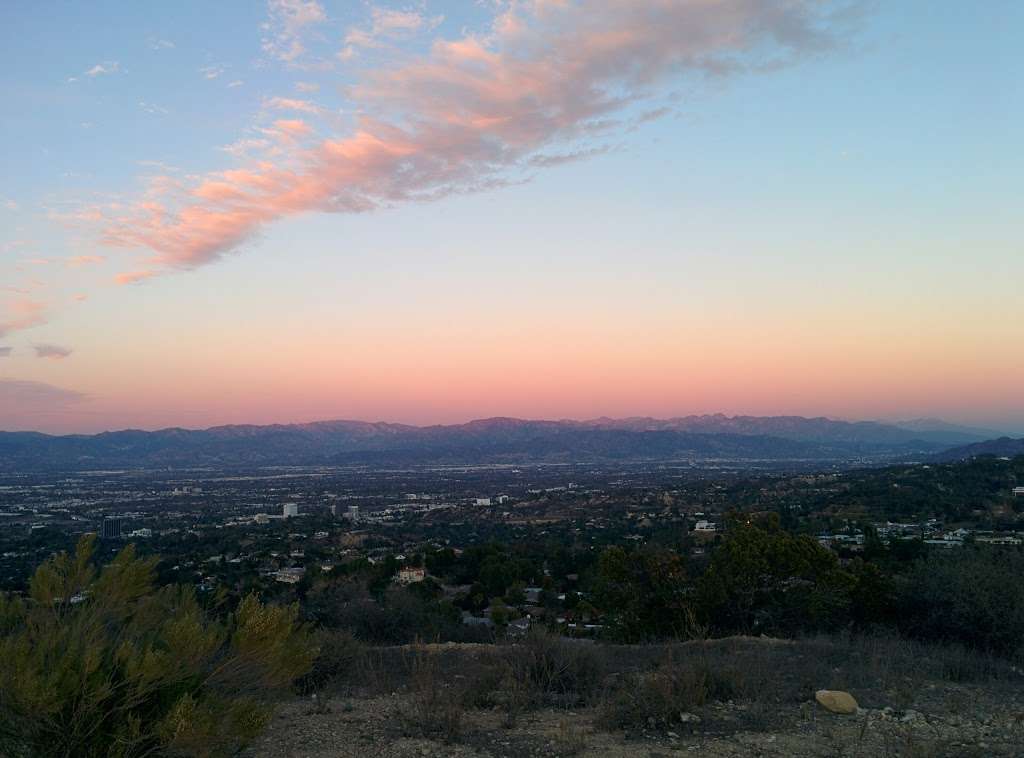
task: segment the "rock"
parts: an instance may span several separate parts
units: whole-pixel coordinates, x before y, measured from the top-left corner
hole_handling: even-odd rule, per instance
[[[695,714],[685,712],[681,712],[679,717],[680,723],[700,723],[701,720],[700,717]]]
[[[858,708],[858,704],[851,694],[844,691],[820,690],[815,693],[815,700],[827,710],[833,713],[840,714],[855,714]]]
[[[920,713],[914,710],[908,709],[904,713],[900,720],[902,722],[912,722],[917,720],[921,717]]]

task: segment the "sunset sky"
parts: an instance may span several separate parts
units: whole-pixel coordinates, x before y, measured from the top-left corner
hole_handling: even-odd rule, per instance
[[[346,418],[417,423],[455,422],[494,415],[545,418],[713,413],[891,419],[933,416],[1020,433],[1024,425],[1024,4],[1016,0],[872,0],[482,0],[376,3],[357,0],[75,4],[38,1],[0,4],[0,166],[0,429],[69,432]]]

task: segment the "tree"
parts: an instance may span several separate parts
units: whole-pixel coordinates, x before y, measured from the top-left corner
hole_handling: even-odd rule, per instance
[[[133,546],[126,547],[101,572],[93,565],[94,535],[82,537],[73,556],[62,552],[39,567],[32,578],[27,602],[0,596],[0,754],[15,756],[143,756],[159,752],[211,756],[232,754],[257,734],[269,717],[274,702],[295,679],[308,671],[317,652],[306,630],[296,622],[298,607],[263,606],[253,594],[243,599],[236,609],[215,619],[201,608],[191,587],[153,587],[154,559],[137,559]]]
[[[610,635],[621,641],[634,642],[652,638],[678,637],[686,633],[690,619],[686,571],[678,553],[666,549],[650,548],[628,552],[620,547],[611,547],[603,551],[599,559],[593,585],[595,606],[603,612],[610,628]]]
[[[792,632],[804,629],[830,629],[848,619],[854,578],[840,568],[836,556],[807,535],[793,535],[780,529],[777,516],[758,523],[734,515],[728,520],[725,538],[713,553],[709,567],[698,584],[698,595],[703,615],[714,630],[720,632]]]

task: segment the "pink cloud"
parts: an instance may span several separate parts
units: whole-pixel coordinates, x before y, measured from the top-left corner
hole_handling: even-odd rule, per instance
[[[311,129],[304,121],[296,119],[282,119],[274,122],[274,127],[279,131],[291,137],[303,136],[309,133]]]
[[[96,255],[82,255],[70,258],[66,261],[66,265],[73,267],[78,267],[101,263],[105,261],[105,257]]]
[[[282,152],[272,162],[264,161],[239,170],[211,174],[174,199],[144,200],[132,212],[112,217],[102,238],[106,244],[149,249],[157,266],[187,268],[205,264],[251,239],[263,226],[280,218],[306,212],[359,212],[404,201],[439,199],[451,194],[503,185],[525,167],[540,168],[601,151],[586,143],[595,133],[629,129],[630,121],[614,117],[644,104],[665,82],[688,73],[718,76],[738,71],[771,69],[827,46],[835,32],[829,4],[811,0],[718,0],[712,3],[671,0],[534,0],[507,5],[488,34],[435,42],[427,55],[370,73],[348,92],[361,114],[350,134],[330,137],[311,147],[291,140],[310,131],[303,121],[278,120],[268,132],[277,138]],[[301,3],[279,3],[314,21],[320,14]]]
[[[383,46],[382,40],[404,38],[421,31],[435,29],[443,20],[444,16],[427,17],[416,11],[389,9],[371,7],[371,24],[368,28],[354,27],[349,29],[344,39],[348,51],[352,46],[372,48]]]
[[[265,107],[278,110],[286,110],[303,112],[311,114],[320,114],[321,108],[315,104],[306,100],[292,98],[274,97],[263,102]]]
[[[0,323],[0,338],[4,337],[11,332],[27,329],[46,323],[46,314],[47,308],[44,303],[27,299],[20,299],[7,304],[7,318]]]
[[[140,282],[155,276],[156,271],[139,271],[122,273],[115,276],[115,282],[119,285],[126,285]]]

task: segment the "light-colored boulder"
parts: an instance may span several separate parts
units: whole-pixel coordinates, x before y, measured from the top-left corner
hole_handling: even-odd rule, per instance
[[[827,710],[833,713],[842,714],[855,714],[858,709],[857,701],[848,692],[842,691],[824,690],[820,690],[815,693],[815,700]]]

